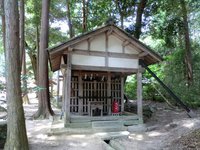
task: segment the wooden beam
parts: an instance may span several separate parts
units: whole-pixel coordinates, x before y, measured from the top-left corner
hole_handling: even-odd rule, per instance
[[[88,47],[88,51],[90,51],[91,44],[91,40],[89,38],[87,41]]]
[[[142,123],[143,123],[143,113],[142,98],[142,74],[139,70],[137,73],[137,113],[139,117],[139,122]]]
[[[126,54],[122,53],[106,52],[94,51],[90,51],[78,49],[74,49],[71,53],[73,56],[73,54],[77,54],[91,56],[100,56],[105,57],[109,56],[107,57],[120,58],[124,58],[133,59],[137,59],[139,58],[138,54]],[[65,52],[62,54],[67,54],[70,52]]]
[[[108,42],[109,39],[107,33],[105,35],[105,48],[106,52],[105,55],[106,53],[105,60],[105,65],[107,68],[109,63],[108,54],[108,44],[109,40]]]
[[[125,40],[122,44],[123,47],[130,45],[130,41]]]
[[[69,52],[73,51],[74,48],[70,46],[69,45],[68,50]]]
[[[95,36],[88,38],[89,43],[90,42],[95,39],[96,36]]]
[[[139,55],[139,57],[143,57],[149,54],[146,52],[141,52]]]
[[[111,27],[106,33],[107,38],[108,37],[112,34],[113,30]]]
[[[138,47],[138,46],[134,44],[136,43],[132,41],[134,40],[129,39],[131,38],[126,37],[123,35],[119,33],[115,32],[113,34],[121,40],[123,41],[126,40],[124,41],[128,41],[131,43],[125,46],[129,46],[128,45],[131,47],[135,50],[139,52],[143,51],[144,50],[140,48],[142,47]]]
[[[72,70],[80,70],[95,71],[104,71],[108,72],[106,71],[111,72],[120,72],[131,73],[135,73],[139,70],[137,69],[122,68],[108,67],[102,67],[88,66],[74,65],[72,65]]]
[[[71,55],[70,52],[67,56],[67,68],[65,76],[66,78],[65,82],[66,81],[64,86],[66,86],[64,93],[65,92],[66,92],[65,101],[65,107],[64,120],[65,128],[70,122],[70,105],[71,89]]]
[[[121,80],[121,112],[124,112],[124,77],[122,75]]]

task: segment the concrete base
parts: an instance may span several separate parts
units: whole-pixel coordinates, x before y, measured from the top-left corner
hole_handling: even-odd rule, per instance
[[[117,132],[103,132],[93,133],[94,136],[100,138],[104,140],[109,140],[117,138],[126,137],[128,137],[130,133],[127,131],[121,131]]]
[[[128,126],[128,129],[126,129],[130,132],[143,132],[147,131],[147,126],[146,128],[145,124],[138,124],[140,125]]]

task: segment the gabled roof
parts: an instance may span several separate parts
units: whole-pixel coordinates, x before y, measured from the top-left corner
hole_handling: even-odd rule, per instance
[[[94,36],[96,36],[102,33],[107,32],[113,32],[117,34],[117,35],[125,40],[126,40],[136,47],[142,52],[139,55],[139,59],[143,59],[147,65],[155,64],[156,63],[162,61],[162,58],[150,48],[146,45],[125,31],[115,25],[111,24],[109,24],[105,26],[99,28],[83,34],[73,38],[63,43],[47,49],[49,54],[49,58],[51,66],[52,71],[55,71],[60,69],[61,57],[62,56],[64,51],[67,51],[72,47],[77,44]]]

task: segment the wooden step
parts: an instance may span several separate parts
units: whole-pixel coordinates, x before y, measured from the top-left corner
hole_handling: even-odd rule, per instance
[[[70,123],[69,126],[71,128],[91,128],[92,127],[91,122],[73,122],[75,123]]]

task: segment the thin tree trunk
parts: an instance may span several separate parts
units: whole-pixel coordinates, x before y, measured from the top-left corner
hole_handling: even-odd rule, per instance
[[[140,0],[140,2],[138,4],[136,17],[135,32],[134,34],[135,38],[139,39],[141,34],[142,22],[142,16],[148,0]]]
[[[71,39],[74,35],[73,32],[73,28],[71,18],[70,5],[70,0],[66,0],[67,6],[67,19],[69,30],[69,34]]]
[[[8,120],[7,127],[7,136],[6,143],[4,149],[7,150],[27,150],[29,149],[28,145],[28,141],[27,139],[25,123],[24,112],[22,104],[21,90],[20,77],[20,68],[19,43],[19,22],[18,1],[14,0],[5,0],[4,4],[5,8],[6,33],[6,61],[7,59],[6,68],[7,72],[6,76],[6,80],[7,102],[7,107],[8,117],[7,122]]]
[[[33,71],[35,81],[36,81],[37,75],[37,58],[35,54],[33,53],[34,49],[32,49],[25,41],[25,45],[26,49],[28,49],[27,55],[28,54],[30,59]]]
[[[20,17],[19,15],[20,19],[20,63],[21,65],[19,66],[23,66],[22,65],[23,60],[22,60],[24,53],[25,49],[24,48],[25,43],[24,45],[24,0],[20,0],[19,6],[20,8],[20,13],[19,11]]]
[[[24,23],[24,17],[25,19],[24,12],[24,0],[20,0],[20,14],[19,12],[20,16],[20,61],[22,65],[22,75],[23,89],[22,87],[23,91],[22,90],[23,94],[23,102],[25,103],[29,103],[27,88],[26,73],[26,56],[25,47],[25,43],[24,28],[25,28]]]
[[[41,116],[44,118],[46,118],[50,116],[48,115],[53,115],[54,113],[51,107],[50,101],[49,90],[49,85],[48,66],[48,58],[46,48],[48,47],[49,27],[49,12],[50,0],[43,0],[42,3],[42,11],[41,24],[40,41],[39,60],[39,71],[38,73],[39,77],[38,84],[40,88],[38,95],[39,103],[38,110],[35,115],[36,118],[40,116]]]
[[[191,85],[193,81],[193,76],[192,61],[192,55],[190,43],[189,30],[188,21],[187,12],[185,0],[180,0],[181,7],[182,11],[183,23],[184,30],[185,46],[185,58],[186,70],[188,85]]]
[[[86,3],[88,2],[85,2],[85,0],[82,1],[83,5],[82,9],[83,13],[83,18],[82,27],[82,31],[83,33],[87,31],[87,11],[86,6],[87,8]]]
[[[4,0],[0,0],[0,6],[1,12],[2,26],[3,40],[3,44],[4,52],[5,54],[5,18],[4,5]]]
[[[120,16],[120,18],[121,28],[124,29],[124,25],[123,20],[124,22],[124,16],[122,11],[123,11],[120,7],[120,1],[119,0],[115,0],[115,3],[119,12]]]

